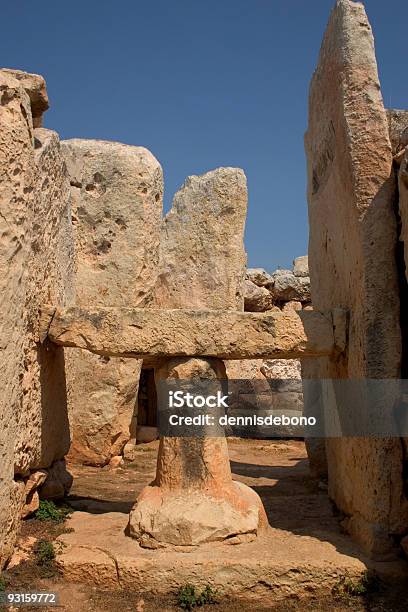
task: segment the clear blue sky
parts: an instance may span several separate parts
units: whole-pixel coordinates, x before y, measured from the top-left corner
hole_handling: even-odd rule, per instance
[[[51,107],[46,116],[45,126],[57,130],[63,138],[81,137],[113,140],[148,147],[162,163],[165,176],[165,209],[169,208],[173,196],[188,174],[200,174],[219,166],[239,166],[246,171],[249,188],[249,208],[246,237],[249,264],[272,270],[278,266],[290,267],[293,257],[306,253],[308,236],[303,136],[306,126],[308,84],[315,65],[322,36],[334,0],[142,0],[41,0],[17,0],[1,4],[0,62],[4,65],[42,74],[47,81]],[[386,105],[408,109],[408,82],[406,66],[408,4],[407,0],[367,0],[366,6],[376,37],[377,54]]]

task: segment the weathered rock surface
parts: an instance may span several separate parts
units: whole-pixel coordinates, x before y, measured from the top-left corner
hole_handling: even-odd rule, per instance
[[[245,485],[232,481],[226,437],[205,437],[199,438],[165,437],[160,440],[156,479],[152,486],[144,488],[129,518],[129,532],[143,547],[156,548],[171,546],[194,546],[235,536],[255,536],[267,526],[267,519],[260,497]],[[164,362],[154,373],[157,380],[179,379],[184,380],[212,380],[215,388],[223,389],[222,379],[226,378],[224,364],[218,359],[175,359]]]
[[[293,301],[307,302],[311,300],[310,291],[310,284],[309,277],[300,276],[296,276],[293,272],[289,271],[279,270],[272,275],[274,283],[273,287],[271,290],[274,302],[285,302],[295,300]]]
[[[398,180],[399,200],[399,212],[401,219],[401,233],[400,238],[404,245],[404,256],[405,262],[408,262],[408,146],[404,151],[399,172]],[[408,275],[408,268],[406,265],[406,275]]]
[[[309,277],[308,256],[302,256],[297,258],[296,258],[293,263],[293,274],[298,277]]]
[[[9,75],[19,81],[25,91],[28,95],[30,100],[31,113],[34,128],[42,127],[42,115],[49,107],[48,95],[44,78],[40,75],[28,73],[20,70],[10,69],[5,68],[0,71]]]
[[[396,155],[408,146],[408,110],[402,110],[390,109],[386,111],[388,121],[390,138],[393,155]]]
[[[0,568],[4,565],[12,550],[19,517],[26,499],[23,477],[27,477],[32,470],[49,466],[55,459],[63,457],[68,447],[69,438],[66,408],[63,348],[38,345],[38,313],[40,304],[49,299],[60,304],[68,303],[72,295],[72,254],[73,246],[69,229],[69,185],[56,134],[47,130],[33,130],[30,99],[21,82],[5,71],[0,71],[0,271],[0,347],[0,386],[2,391],[0,409]]]
[[[243,283],[245,272],[246,256],[243,244],[243,238],[247,207],[247,194],[246,177],[242,170],[234,168],[219,168],[200,176],[190,176],[174,198],[173,206],[163,222],[160,249],[160,272],[155,293],[155,306],[166,308],[217,309],[241,310],[243,306]]]
[[[221,168],[201,176],[189,177],[183,187],[175,196],[173,206],[163,223],[160,253],[160,272],[155,294],[154,304],[167,309],[192,308],[192,318],[200,318],[206,312],[193,312],[197,309],[211,309],[218,320],[230,310],[243,310],[242,284],[244,279],[246,258],[243,242],[247,203],[246,177],[240,169]],[[254,536],[268,524],[260,497],[249,488],[232,481],[226,438],[202,437],[204,438],[161,438],[160,443],[156,479],[152,486],[143,490],[129,517],[129,532],[142,546],[154,548],[172,545],[198,545],[209,541],[224,540],[231,536]],[[190,359],[196,352],[188,350],[184,359],[163,360],[155,372],[155,379],[210,379],[221,386],[219,379],[226,379],[225,366],[220,359]],[[171,336],[179,334],[170,319],[179,318],[181,310],[161,311],[167,322],[167,339],[162,334],[153,342],[160,351]],[[178,328],[184,340],[195,339],[195,331],[185,321]],[[207,332],[198,342],[218,336]],[[155,318],[159,311],[149,311]],[[210,356],[205,350],[198,355]]]
[[[308,196],[310,231],[309,254],[313,307],[318,310],[325,310],[335,305],[350,309],[349,352],[339,359],[315,361],[306,375],[313,378],[398,378],[400,374],[401,350],[396,262],[394,256],[397,239],[397,230],[393,207],[395,185],[392,176],[392,152],[388,132],[388,125],[380,90],[372,33],[363,6],[348,0],[338,0],[331,16],[322,45],[318,65],[311,84],[309,107],[309,124],[306,136],[306,148],[308,163]],[[326,441],[329,472],[329,494],[340,510],[349,516],[348,529],[370,555],[387,555],[392,548],[392,535],[404,532],[408,523],[407,505],[403,492],[401,442],[396,439],[340,438]],[[386,412],[392,410],[393,398],[378,398],[378,409]]]
[[[332,314],[312,311],[272,311],[265,313],[251,313],[209,310],[202,311],[175,309],[169,310],[110,308],[101,308],[85,310],[77,307],[64,309],[51,310],[52,319],[48,331],[48,338],[59,346],[82,348],[102,356],[131,357],[135,359],[148,358],[157,363],[159,358],[176,356],[217,357],[221,359],[291,358],[325,355],[330,355],[344,345],[337,346],[337,340],[342,341],[346,332],[338,327],[334,335]]]
[[[248,312],[264,312],[273,308],[273,300],[270,292],[265,287],[259,286],[249,280],[244,280],[244,309]]]
[[[248,268],[246,271],[246,279],[250,281],[259,287],[269,287],[273,285],[273,277],[262,268]]]
[[[59,548],[57,561],[66,581],[113,589],[127,589],[147,594],[153,592],[163,595],[171,595],[184,584],[212,585],[227,597],[239,597],[243,611],[256,608],[256,602],[261,602],[267,610],[272,597],[274,602],[291,599],[304,603],[308,598],[330,593],[347,575],[353,583],[358,584],[367,571],[367,565],[345,535],[337,534],[333,537],[323,525],[312,535],[298,534],[286,529],[270,528],[263,538],[236,546],[213,542],[189,550],[189,554],[182,550],[158,550],[154,552],[139,547],[135,541],[125,535],[126,515],[116,512],[94,514],[76,511],[69,520],[70,532],[62,535],[57,539],[65,545]],[[392,568],[399,580],[404,580],[406,573],[404,561]],[[373,564],[372,569],[380,574],[389,564]]]
[[[143,148],[118,143],[74,139],[61,143],[70,176],[76,251],[76,303],[80,306],[141,306],[148,300],[157,277],[163,185],[162,171],[160,165],[150,152]],[[141,363],[124,359],[108,360],[80,351],[69,352],[70,364],[68,378],[70,421],[72,433],[71,461],[103,466],[114,456],[120,454],[130,437],[130,426],[135,409]]]
[[[252,535],[256,536],[262,528],[266,529],[267,521],[260,499],[254,491],[242,483],[232,482],[229,488],[220,492],[216,498],[214,491],[184,490],[177,492],[170,492],[158,487],[147,487],[139,497],[137,505],[130,515],[129,524],[130,535],[137,538],[142,546],[148,548],[159,548],[169,546],[195,546],[209,542],[222,541],[228,538]]]
[[[15,472],[25,475],[29,470],[51,466],[54,461],[64,458],[70,443],[68,420],[65,363],[64,351],[51,345],[38,345],[39,322],[38,317],[41,302],[50,299],[62,305],[74,303],[74,282],[73,271],[74,249],[71,225],[69,183],[57,133],[39,127],[34,132],[36,147],[34,153],[34,182],[29,222],[26,237],[26,256],[29,261],[24,310],[26,335],[24,353],[24,374],[22,382],[22,409],[18,415],[15,449]]]

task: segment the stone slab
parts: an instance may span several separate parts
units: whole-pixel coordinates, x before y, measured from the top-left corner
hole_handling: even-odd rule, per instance
[[[295,311],[259,313],[248,313],[229,311],[162,310],[111,308],[100,308],[88,310],[75,307],[43,311],[44,333],[53,342],[58,345],[81,348],[105,356],[144,358],[152,357],[189,356],[217,357],[223,359],[285,358],[294,359],[301,357],[329,355],[335,351],[335,339],[332,315],[311,311]],[[337,329],[336,337],[342,336]]]
[[[179,550],[149,550],[141,548],[136,541],[125,535],[127,515],[119,513],[94,514],[75,512],[67,523],[74,531],[57,538],[65,544],[56,560],[65,578],[70,581],[98,586],[103,584],[109,588],[128,589],[142,593],[153,592],[160,594],[172,593],[188,582],[201,587],[209,584],[226,595],[233,595],[248,600],[258,600],[266,598],[276,601],[291,597],[311,596],[328,592],[346,575],[352,580],[358,581],[367,568],[374,569],[380,574],[404,576],[406,572],[406,562],[375,564],[359,554],[345,536],[338,535],[336,540],[326,541],[324,532],[313,536],[297,535],[285,530],[269,528],[265,534],[254,541],[237,545],[225,543],[215,543]]]

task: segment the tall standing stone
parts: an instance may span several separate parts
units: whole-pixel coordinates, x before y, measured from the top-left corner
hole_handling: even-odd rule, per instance
[[[154,156],[146,149],[118,143],[74,139],[61,143],[70,176],[76,253],[76,304],[83,307],[98,306],[144,306],[156,282],[158,263],[163,186],[162,169]],[[131,436],[131,425],[135,410],[142,361],[103,358],[83,351],[70,351],[68,374],[69,401],[72,442],[70,456],[72,460],[97,465],[105,465],[112,456],[120,454]]]
[[[40,77],[20,72],[18,80],[9,71],[0,71],[0,348],[0,389],[0,569],[4,565],[11,553],[26,494],[24,480],[34,471],[40,468],[47,468],[64,457],[69,445],[64,359],[64,350],[47,343],[41,345],[39,341],[39,309],[45,303],[50,302],[65,305],[72,303],[73,293],[73,276],[72,272],[73,246],[69,205],[69,182],[57,134],[47,129],[33,129],[33,116],[39,117],[34,94],[38,85],[44,100],[46,96],[44,80]]]
[[[243,241],[247,204],[246,177],[240,169],[221,168],[203,175],[189,177],[174,199],[173,207],[163,222],[160,255],[160,269],[154,303],[161,308],[180,308],[234,310],[243,310],[243,286],[246,258]],[[144,546],[155,548],[171,545],[194,545],[230,537],[253,537],[268,523],[261,501],[254,491],[232,480],[226,438],[205,437],[199,438],[163,437],[160,441],[156,481],[142,491],[129,519],[129,533]],[[217,359],[202,359],[176,358],[163,362],[155,372],[156,380],[211,380],[214,384],[226,378],[225,367],[222,361]]]
[[[397,238],[396,222],[393,210],[395,187],[392,170],[392,155],[385,112],[379,84],[372,32],[363,5],[349,0],[338,0],[330,18],[321,49],[317,68],[312,79],[309,102],[309,123],[305,141],[308,163],[308,196],[310,229],[309,258],[313,307],[318,310],[342,307],[350,310],[349,351],[333,360],[324,358],[316,360],[307,376],[321,378],[398,378],[400,374],[401,342],[399,323],[398,283],[395,253]],[[402,446],[399,439],[339,438],[326,440],[330,496],[347,518],[344,525],[371,555],[387,554],[392,546],[392,536],[402,533],[408,523],[407,507],[403,489],[402,475],[403,467]],[[379,397],[377,409],[390,414],[395,397]]]

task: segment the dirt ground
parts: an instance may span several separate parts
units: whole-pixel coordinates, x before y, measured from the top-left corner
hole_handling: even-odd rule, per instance
[[[297,534],[321,534],[322,530],[335,538],[340,532],[340,526],[328,499],[325,483],[314,480],[309,473],[304,443],[300,441],[270,441],[229,439],[229,451],[234,478],[253,487],[261,497],[272,525]],[[181,610],[175,594],[160,599],[153,593],[148,596],[126,591],[111,592],[84,585],[66,583],[52,564],[44,571],[32,550],[33,544],[38,539],[53,540],[66,529],[65,523],[55,524],[31,518],[22,522],[19,540],[20,550],[9,568],[3,575],[7,591],[22,590],[57,591],[61,603],[58,609],[68,612],[85,611],[93,612],[112,611],[156,612]],[[94,513],[115,512],[129,513],[141,488],[154,478],[158,442],[138,446],[135,460],[118,468],[97,468],[82,466],[69,466],[74,478],[74,484],[67,502],[73,509]],[[363,593],[351,593],[340,585],[338,590],[330,595],[325,594],[319,599],[287,600],[283,603],[271,601],[260,603],[228,599],[218,595],[216,604],[203,606],[197,609],[216,612],[269,611],[284,612],[294,610],[310,611],[345,610],[380,612],[400,612],[408,610],[408,580],[403,584],[373,580]],[[38,610],[51,608],[24,606],[26,610]],[[23,559],[16,565],[17,559]]]

